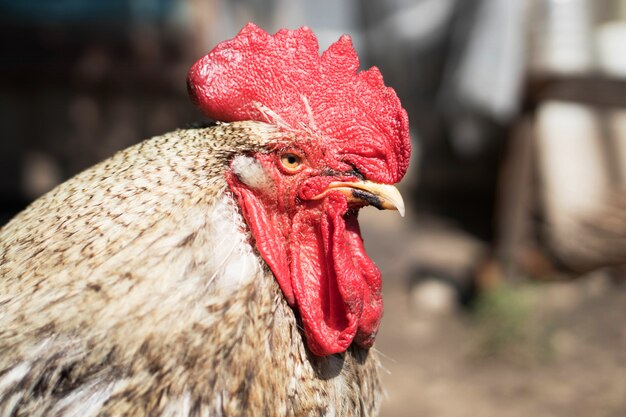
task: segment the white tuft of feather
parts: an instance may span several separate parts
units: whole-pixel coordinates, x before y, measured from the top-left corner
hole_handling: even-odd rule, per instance
[[[222,296],[228,296],[259,275],[262,271],[260,260],[254,252],[248,241],[249,237],[246,231],[246,227],[235,203],[231,196],[225,196],[217,201],[210,215],[211,231],[212,235],[223,237],[205,248],[211,255],[211,270],[215,271],[213,279],[217,288]]]
[[[278,126],[284,129],[290,130],[289,125],[274,111],[270,109],[261,103],[254,101],[253,104],[256,108],[264,117],[267,123],[269,124]]]
[[[272,181],[270,177],[258,160],[252,157],[240,155],[234,158],[231,166],[235,175],[246,185],[251,188],[259,190],[263,190],[271,187]]]
[[[4,397],[8,390],[12,388],[21,381],[28,372],[30,368],[30,364],[27,362],[21,362],[9,371],[3,374],[0,378],[0,398]]]
[[[189,392],[185,392],[182,396],[175,398],[169,400],[165,408],[161,414],[161,417],[189,417],[191,414],[191,396]]]
[[[51,411],[50,415],[65,417],[94,417],[99,414],[101,407],[107,399],[109,399],[115,387],[116,382],[110,382],[106,383],[101,381],[96,380],[72,392],[60,400]]]
[[[305,125],[303,122],[301,125],[302,129],[310,134],[315,134],[315,132],[319,130],[318,129],[316,125],[313,113],[308,98],[304,95],[300,96],[304,104],[309,120],[309,125]]]

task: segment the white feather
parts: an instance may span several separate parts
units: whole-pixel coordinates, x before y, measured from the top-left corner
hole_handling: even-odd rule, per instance
[[[6,373],[0,377],[0,399],[5,395],[6,391],[13,387],[16,384],[21,381],[28,372],[30,368],[30,364],[27,362],[21,362]]]
[[[109,398],[115,387],[115,383],[104,383],[97,380],[74,391],[59,401],[51,411],[49,415],[67,417],[87,417],[96,416],[99,412],[103,403]]]
[[[177,398],[169,399],[167,404],[160,417],[189,417],[191,410],[191,397],[188,391],[183,394],[183,395]]]
[[[271,179],[261,164],[254,158],[242,155],[234,158],[231,166],[233,171],[241,181],[249,187],[254,189],[261,190],[271,187],[272,183]]]
[[[210,269],[215,271],[215,281],[216,289],[224,295],[229,295],[261,273],[261,264],[259,258],[253,251],[248,241],[249,237],[246,231],[246,226],[232,198],[228,196],[221,199],[216,203],[210,216],[211,222],[211,229],[213,236],[223,237],[218,242],[214,242],[210,249],[212,256],[211,262],[214,266]]]

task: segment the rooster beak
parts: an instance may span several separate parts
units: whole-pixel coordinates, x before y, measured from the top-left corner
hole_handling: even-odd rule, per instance
[[[379,209],[397,210],[402,217],[404,217],[405,209],[403,199],[397,188],[391,185],[377,183],[371,181],[364,180],[353,182],[333,182],[329,184],[327,188],[313,199],[319,199],[323,197],[331,190],[340,192],[346,196],[349,202],[363,204],[363,203],[371,205]]]

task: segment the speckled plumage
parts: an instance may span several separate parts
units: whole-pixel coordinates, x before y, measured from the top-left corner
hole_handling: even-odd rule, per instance
[[[307,351],[293,310],[287,305],[275,279],[250,242],[249,232],[227,187],[224,175],[234,155],[262,150],[267,144],[286,139],[286,132],[259,122],[235,122],[202,129],[180,130],[144,142],[119,153],[70,180],[33,203],[0,231],[0,416],[167,416],[312,415],[361,416],[376,415],[379,402],[378,362],[373,353],[353,347],[339,356],[315,357]]]

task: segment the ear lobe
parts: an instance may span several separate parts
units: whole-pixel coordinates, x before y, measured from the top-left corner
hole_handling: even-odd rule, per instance
[[[239,180],[250,188],[263,191],[271,187],[273,182],[271,178],[267,173],[259,161],[255,158],[243,155],[239,155],[234,158],[231,165],[233,172]]]
[[[256,248],[273,273],[287,301],[291,306],[295,306],[295,298],[293,292],[285,242],[285,234],[282,227],[287,227],[288,220],[281,217],[277,210],[273,210],[247,186],[238,179],[236,175],[230,173],[226,176],[231,189],[237,199],[242,214],[256,242]]]

